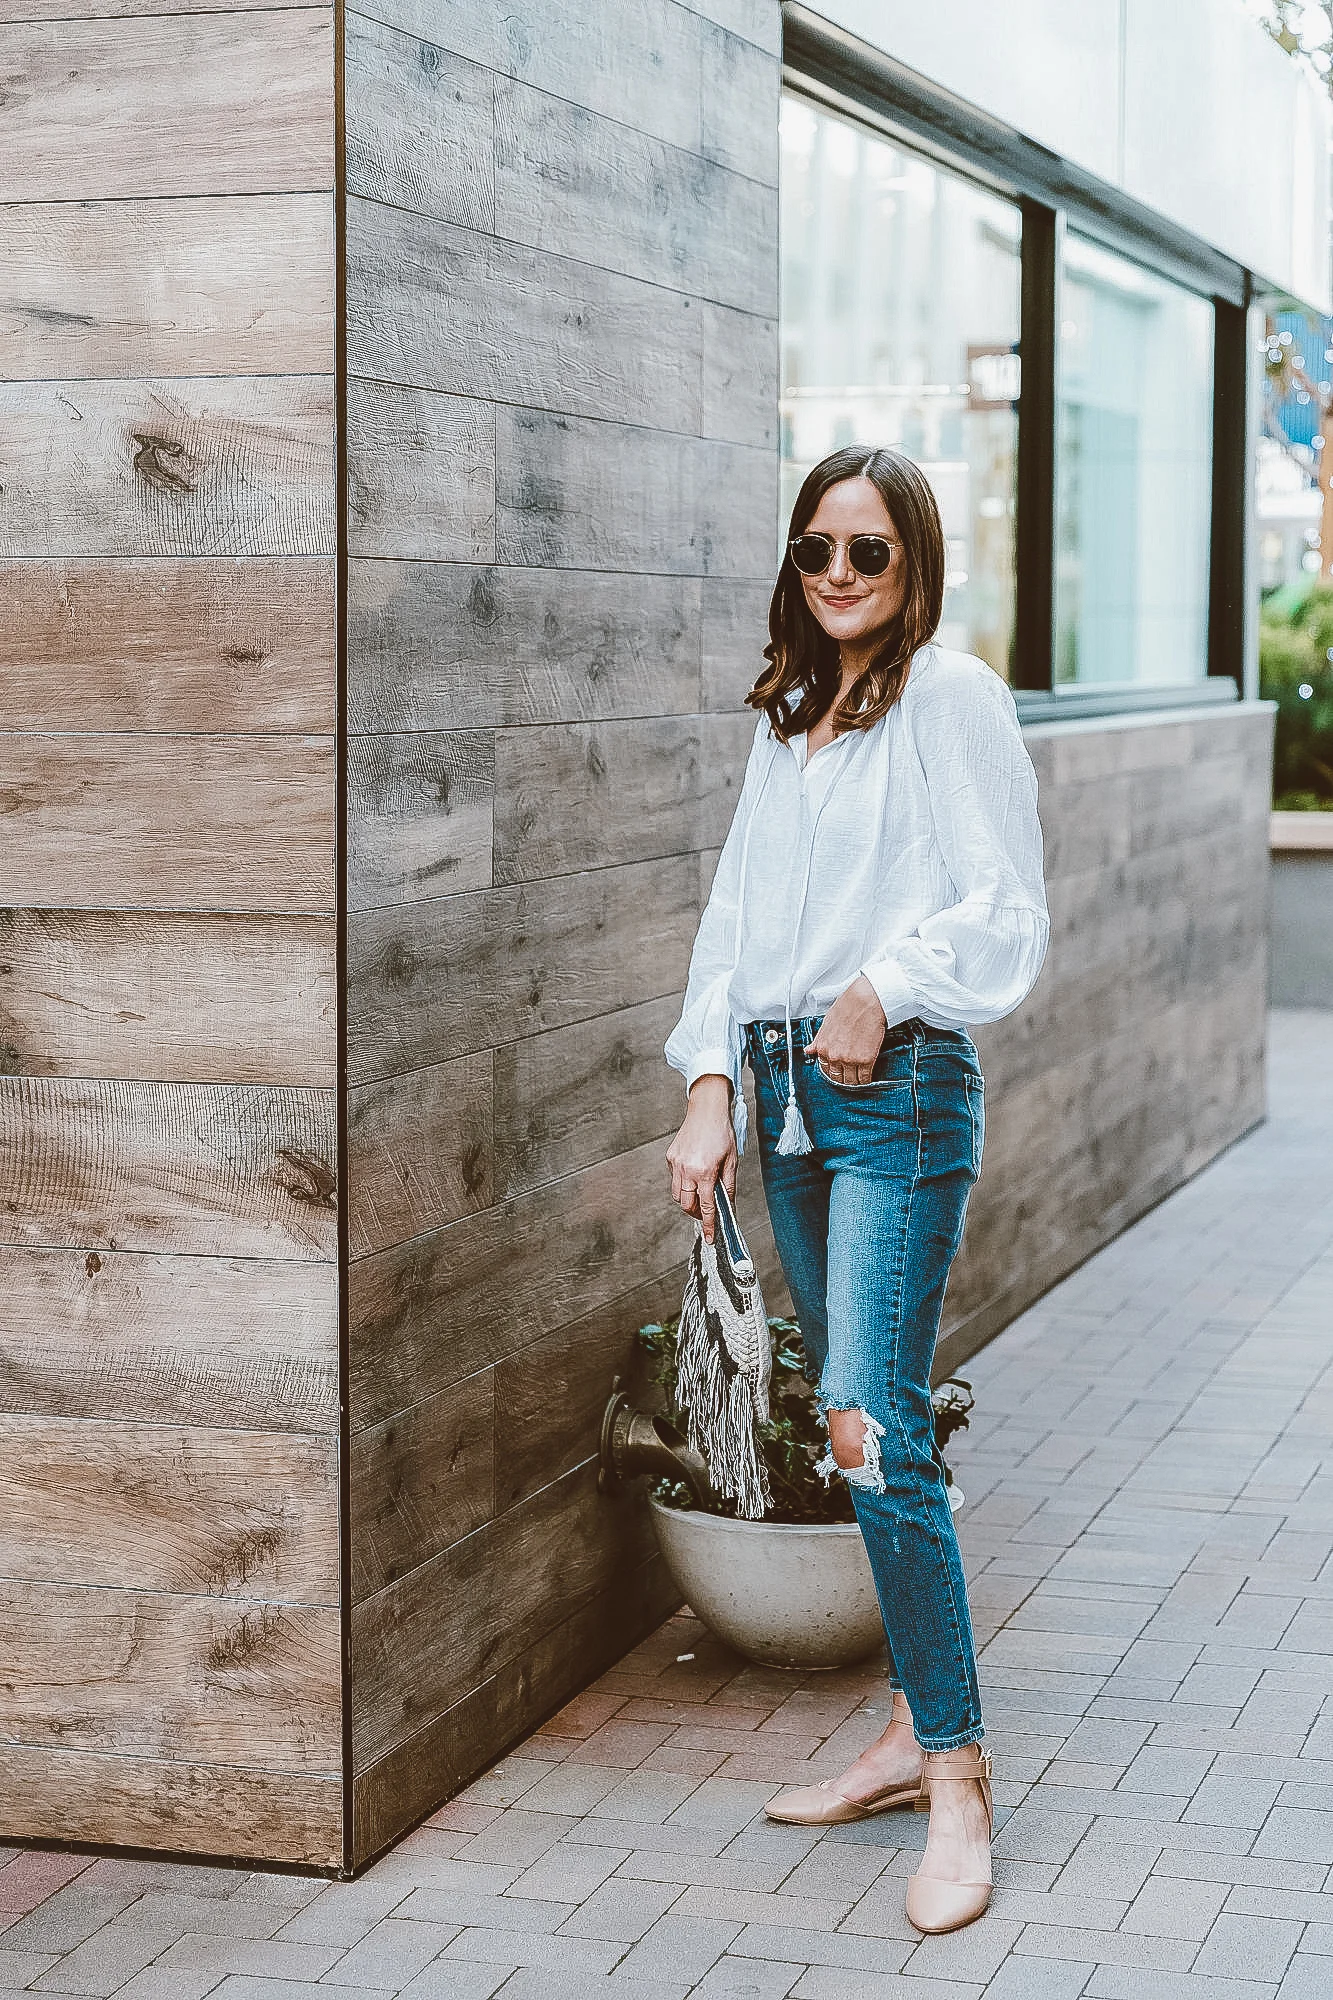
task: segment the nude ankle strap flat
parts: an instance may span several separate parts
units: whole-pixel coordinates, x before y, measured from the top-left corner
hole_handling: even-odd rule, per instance
[[[788,1823],[807,1825],[831,1825],[863,1820],[892,1810],[915,1807],[921,1787],[917,1782],[895,1785],[864,1800],[854,1800],[837,1790],[831,1781],[822,1781],[817,1784],[780,1793],[764,1807],[767,1818]]]
[[[906,1894],[906,1914],[916,1928],[926,1934],[940,1934],[959,1929],[983,1915],[992,1896],[992,1881],[948,1881],[926,1876],[919,1871],[910,1878]],[[987,1751],[975,1756],[970,1748],[928,1757],[916,1804],[918,1810],[929,1811],[931,1789],[944,1783],[979,1783],[987,1812],[989,1832],[993,1835],[994,1815],[991,1785],[991,1759]]]
[[[898,1783],[864,1800],[855,1800],[838,1790],[831,1779],[810,1786],[784,1791],[768,1802],[764,1810],[768,1818],[786,1823],[809,1825],[833,1825],[863,1820],[889,1811],[913,1807],[917,1804],[921,1789],[920,1782]],[[911,1726],[911,1715],[904,1696],[895,1690],[890,1722]]]

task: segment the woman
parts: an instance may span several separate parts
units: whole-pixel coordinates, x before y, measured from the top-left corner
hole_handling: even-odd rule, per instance
[[[745,1124],[741,1061],[753,1066],[765,1200],[830,1436],[820,1473],[846,1479],[874,1572],[888,1643],[892,1722],[839,1779],[779,1794],[766,1809],[775,1820],[825,1825],[928,1800],[932,1819],[922,1865],[907,1887],[907,1914],[921,1931],[948,1931],[979,1917],[990,1899],[992,1810],[970,1619],[951,1510],[933,1448],[930,1370],[945,1286],[982,1156],[983,1080],[967,1025],[1002,1018],[1028,995],[1042,963],[1048,934],[1035,780],[1007,685],[980,660],[933,645],[943,602],[945,546],[935,498],[917,466],[892,451],[847,446],[816,466],[800,489],[770,611],[769,666],[747,698],[761,713],[738,805],[695,944],[683,1014],[665,1053],[688,1083],[688,1114],[668,1153],[673,1196],[712,1238],[715,1181],[732,1190]]]

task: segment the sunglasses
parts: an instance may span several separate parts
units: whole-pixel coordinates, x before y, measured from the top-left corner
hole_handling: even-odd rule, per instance
[[[891,565],[896,545],[878,535],[862,534],[851,537],[846,545],[847,559],[853,570],[863,577],[872,578],[882,576]],[[816,576],[823,574],[831,565],[837,545],[833,537],[820,533],[805,533],[795,537],[788,545],[788,552],[796,569],[803,575]]]

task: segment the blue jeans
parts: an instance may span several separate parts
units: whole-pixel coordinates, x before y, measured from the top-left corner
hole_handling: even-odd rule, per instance
[[[874,1574],[888,1645],[891,1683],[906,1693],[922,1747],[939,1752],[977,1741],[983,1728],[966,1586],[944,1480],[934,1455],[930,1375],[947,1277],[961,1238],[968,1198],[980,1168],[984,1132],[983,1079],[970,1035],[910,1021],[888,1031],[869,1085],[835,1085],[805,1053],[822,1016],[795,1023],[796,1097],[814,1149],[808,1154],[777,1154],[788,1090],[786,1036],[782,1023],[753,1022],[746,1029],[746,1052],[755,1076],[761,1166],[768,1211],[822,1410],[855,1410],[865,1419],[864,1464],[844,1473]]]

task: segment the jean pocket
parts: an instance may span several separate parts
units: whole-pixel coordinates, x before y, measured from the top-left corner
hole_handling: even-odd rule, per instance
[[[965,1084],[973,1131],[972,1154],[972,1168],[974,1179],[980,1175],[985,1133],[985,1095],[983,1078],[978,1074],[968,1072],[965,1076]]]
[[[828,1074],[821,1060],[817,1059],[813,1065],[822,1080],[832,1088],[848,1095],[873,1094],[909,1087],[911,1082],[910,1049],[906,1052],[906,1063],[901,1045],[894,1045],[882,1049],[876,1060],[870,1081],[862,1083],[850,1083],[839,1081]]]

